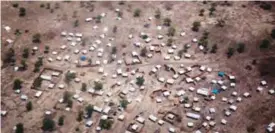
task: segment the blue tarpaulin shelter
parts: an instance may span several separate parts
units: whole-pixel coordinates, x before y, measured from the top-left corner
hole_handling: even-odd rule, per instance
[[[220,91],[217,89],[213,89],[211,92],[214,94],[218,94]]]
[[[81,55],[80,60],[85,61],[86,60],[86,56],[82,56]]]
[[[220,72],[222,71],[218,72],[218,76],[223,77],[224,77],[225,73],[226,72]]]

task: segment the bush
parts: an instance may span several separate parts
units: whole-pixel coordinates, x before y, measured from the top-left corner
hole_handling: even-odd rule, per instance
[[[195,21],[194,23],[193,21],[193,25],[192,30],[196,32],[200,31],[199,30],[199,28],[201,25],[199,21]]]
[[[49,53],[50,46],[49,48],[49,46],[45,46],[44,54],[45,52],[45,54]]]
[[[235,51],[234,48],[228,48],[227,55],[228,58],[232,57]]]
[[[117,49],[114,45],[114,47],[112,47],[111,54],[116,54],[117,53]]]
[[[21,68],[20,66],[21,70],[26,70],[28,66],[27,67],[26,60],[24,59],[22,60],[21,61]]]
[[[204,14],[205,10],[203,9],[201,9],[199,15],[200,16],[204,16]]]
[[[134,16],[135,17],[139,17],[141,13],[141,10],[139,9],[135,9],[133,17]]]
[[[159,9],[158,8],[155,12],[155,17],[156,19],[160,19],[161,15],[161,13]]]
[[[35,79],[33,84],[33,88],[36,89],[40,88],[43,80],[43,79],[39,77]]]
[[[214,44],[211,49],[210,53],[216,53],[218,48],[217,45],[218,44]]]
[[[46,6],[44,4],[40,4],[40,8],[44,8]]]
[[[237,52],[242,53],[245,51],[245,44],[243,43],[239,43],[237,48]]]
[[[22,34],[20,30],[18,29],[16,29],[14,34],[17,36],[18,36]]]
[[[62,115],[63,116],[60,116],[58,120],[58,124],[59,126],[63,126],[64,124],[64,118],[66,118]]]
[[[18,123],[17,125],[16,123],[16,128],[15,133],[24,133],[24,127],[22,123]]]
[[[87,84],[86,83],[82,83],[81,90],[81,91],[86,92],[87,88]]]
[[[212,5],[210,9],[209,10],[209,15],[212,16],[214,12],[215,10],[216,12],[215,5]]]
[[[75,20],[74,23],[74,27],[78,27],[79,25],[79,20]]]
[[[39,33],[35,33],[37,34],[33,35],[32,40],[33,43],[41,43],[41,39],[40,41],[41,35]]]
[[[67,103],[66,107],[72,108],[73,104],[73,103],[72,99],[69,99]]]
[[[20,17],[24,17],[26,14],[26,9],[24,7],[20,7],[22,8],[19,8],[19,15]]]
[[[171,38],[170,37],[167,41],[167,46],[170,46],[168,47],[172,46],[172,44],[174,40]]]
[[[275,29],[273,29],[271,33],[271,36],[274,40],[275,38]]]
[[[43,123],[42,130],[45,131],[53,131],[55,128],[55,121],[49,118],[45,118],[43,119]]]
[[[90,103],[85,109],[87,113],[87,117],[90,118],[91,118],[93,111],[93,107]]]
[[[125,109],[128,107],[126,106],[130,103],[125,99],[122,99],[120,102],[120,106]]]
[[[177,30],[173,27],[170,27],[168,30],[168,31],[167,35],[170,36],[174,36],[176,31]]]
[[[14,63],[16,61],[15,58],[15,52],[13,48],[9,48],[9,49],[5,55],[5,57],[3,61],[5,63]]]
[[[16,8],[20,5],[18,3],[14,3],[11,5],[15,8]]]
[[[63,103],[68,103],[69,99],[70,101],[71,99],[72,94],[70,92],[66,91],[63,93]]]
[[[78,122],[81,122],[82,121],[83,111],[79,111],[77,119]]]
[[[271,4],[266,2],[262,2],[260,5],[260,9],[261,8],[265,10],[271,10],[272,9],[272,5]]]
[[[76,78],[76,74],[74,73],[72,73],[68,71],[65,76],[65,81],[66,83],[70,83],[72,80]]]
[[[27,111],[31,111],[33,106],[32,107],[32,102],[30,100],[26,105],[26,107]]]
[[[163,25],[166,26],[170,26],[172,21],[171,20],[170,18],[165,18],[163,22]]]
[[[260,45],[260,49],[265,49],[269,48],[270,44],[270,41],[266,39],[262,40],[262,41]]]
[[[101,90],[103,88],[103,84],[99,82],[96,82],[95,80],[94,85],[94,89],[97,90]]]
[[[50,3],[47,3],[46,5],[46,9],[50,9]]]
[[[113,121],[109,119],[104,119],[106,120],[101,119],[99,123],[99,126],[103,129],[109,130],[112,126],[113,122]]]
[[[117,31],[117,26],[114,26],[112,31],[114,32],[112,33],[116,33]]]
[[[143,85],[145,81],[143,77],[137,77],[136,79],[136,83],[138,86],[142,86]]]
[[[19,79],[15,79],[13,85],[13,90],[17,90],[22,88],[22,84],[23,82]]]
[[[146,47],[144,47],[141,49],[140,56],[145,57],[146,57],[148,51],[147,51]]]

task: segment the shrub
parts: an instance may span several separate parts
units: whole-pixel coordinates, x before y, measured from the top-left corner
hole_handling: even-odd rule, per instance
[[[26,9],[24,7],[20,7],[19,10],[19,15],[20,17],[24,17],[26,14]]]
[[[116,54],[117,53],[117,49],[114,45],[114,47],[112,47],[111,54]]]
[[[72,94],[70,92],[66,91],[63,93],[63,103],[68,103],[68,102],[71,98]]]
[[[85,109],[87,113],[87,116],[89,119],[92,115],[93,111],[93,107],[90,103]]]
[[[46,6],[44,4],[40,4],[40,8],[44,8]]]
[[[49,118],[45,118],[43,119],[43,123],[42,130],[45,131],[53,131],[55,128],[55,124],[54,120],[53,120]]]
[[[174,40],[171,38],[170,37],[167,41],[167,46],[170,46],[168,47],[172,46],[172,44]]]
[[[228,48],[227,55],[228,58],[232,57],[235,51],[234,48],[230,48],[232,47]]]
[[[216,53],[218,48],[217,45],[218,44],[214,44],[211,49],[210,53]]]
[[[20,5],[18,3],[14,3],[11,5],[15,8],[16,8]]]
[[[139,9],[135,9],[133,17],[134,16],[135,17],[139,17],[141,13],[141,10]]]
[[[120,100],[120,106],[125,109],[128,107],[126,106],[130,103],[125,99],[121,99],[123,100]]]
[[[269,48],[270,44],[270,41],[266,39],[262,40],[262,41],[260,45],[260,49],[265,49]]]
[[[15,79],[13,85],[13,90],[17,90],[22,88],[22,84],[23,82],[19,79]]]
[[[81,122],[82,121],[83,111],[79,111],[77,119],[78,122]]]
[[[75,20],[74,23],[74,27],[78,27],[79,25],[79,20]]]
[[[21,61],[21,68],[22,70],[26,70],[28,66],[27,67],[26,60],[24,59],[22,60]]]
[[[16,128],[15,133],[24,133],[24,127],[22,123],[18,123],[17,125],[16,123]]]
[[[237,50],[239,53],[243,53],[245,50],[245,44],[243,43],[239,43],[237,49]]]
[[[209,15],[212,16],[214,12],[215,11],[216,11],[215,5],[213,4],[212,4],[210,9],[209,10]]]
[[[161,15],[161,13],[159,9],[158,8],[155,12],[155,17],[156,19],[160,19]]]
[[[30,100],[26,105],[26,107],[27,111],[31,111],[33,106],[32,107],[32,102]]]
[[[43,80],[43,79],[39,77],[35,79],[33,84],[33,88],[36,89],[40,88]]]
[[[272,5],[271,4],[266,2],[262,2],[260,5],[260,9],[261,8],[265,10],[271,10],[272,9]]]
[[[174,36],[176,31],[177,30],[173,27],[169,27],[167,35],[170,36]]]
[[[101,23],[102,16],[100,15],[98,15],[95,19],[96,24],[97,23]]]
[[[199,30],[199,28],[201,25],[199,21],[195,21],[194,23],[193,21],[193,25],[192,30],[196,32],[200,31]]]
[[[116,33],[117,31],[117,26],[114,26],[112,31],[114,32],[112,33]]]
[[[81,91],[85,92],[87,89],[87,84],[86,83],[82,83],[81,90]]]
[[[66,107],[72,108],[73,104],[73,103],[72,99],[69,99],[67,103],[67,106]]]
[[[50,47],[49,46],[45,46],[44,54],[45,52],[46,54],[50,52],[49,51]]]
[[[64,124],[64,118],[66,118],[62,115],[63,116],[60,116],[58,120],[58,124],[59,126],[63,126]]]
[[[16,61],[15,58],[15,52],[13,48],[9,48],[9,49],[5,55],[5,57],[3,61],[5,62],[3,63],[14,63]]]
[[[103,84],[99,82],[96,82],[95,80],[94,85],[94,89],[97,90],[101,90],[103,88]]]
[[[47,3],[46,5],[46,9],[50,9],[50,3]]]
[[[103,129],[109,130],[112,126],[113,122],[113,121],[109,119],[104,119],[106,120],[101,119],[99,123],[99,126]]]
[[[145,81],[143,77],[137,77],[136,79],[136,83],[138,86],[142,86],[143,85]]]
[[[200,16],[204,16],[204,11],[206,10],[202,9],[201,8],[199,15]]]
[[[32,40],[33,43],[41,43],[41,39],[40,41],[41,35],[38,33],[37,33],[33,35]]]
[[[146,57],[148,51],[147,51],[146,47],[144,47],[141,49],[140,56],[145,57]]]
[[[66,83],[70,83],[75,77],[76,79],[76,74],[68,71],[65,76],[65,81]]]
[[[172,21],[171,20],[170,18],[165,18],[163,21],[163,25],[166,26],[170,26]]]
[[[18,29],[16,29],[14,34],[17,36],[18,36],[22,34],[20,30]]]
[[[275,29],[273,29],[271,33],[271,36],[274,40],[275,38]]]

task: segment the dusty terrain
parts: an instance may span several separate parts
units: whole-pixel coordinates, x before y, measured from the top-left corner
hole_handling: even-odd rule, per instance
[[[91,128],[85,126],[85,119],[80,122],[76,121],[78,112],[83,109],[89,104],[104,108],[112,102],[116,104],[112,108],[117,115],[109,114],[114,118],[114,122],[110,130],[102,130],[103,133],[124,133],[128,127],[130,123],[134,122],[137,115],[144,117],[146,121],[140,133],[166,133],[170,127],[175,128],[177,133],[192,133],[199,129],[204,133],[208,132],[231,133],[246,133],[249,127],[253,127],[255,133],[264,133],[268,124],[275,121],[275,95],[268,94],[268,90],[275,88],[275,40],[270,37],[271,30],[275,28],[275,2],[270,2],[273,6],[271,10],[263,10],[256,2],[215,2],[216,10],[213,15],[209,17],[209,10],[214,2],[126,2],[122,4],[118,2],[13,2],[3,1],[1,5],[1,67],[1,110],[9,111],[6,116],[1,116],[1,132],[6,133],[13,132],[13,127],[20,122],[24,124],[25,132],[30,133],[42,132],[42,121],[47,110],[51,110],[53,114],[52,118],[56,121],[56,125],[54,132],[59,133],[97,132],[96,128],[102,115],[94,111],[91,119],[94,123]],[[153,44],[166,43],[169,37],[174,39],[173,45],[177,47],[173,55],[177,55],[178,51],[183,48],[185,44],[191,44],[188,53],[193,57],[174,60],[172,55],[170,60],[163,59],[170,47],[166,46],[161,47],[161,53],[154,53],[152,58],[141,57],[142,64],[128,65],[124,64],[118,65],[117,61],[131,58],[132,50],[140,54],[141,48],[134,46],[134,42],[141,42],[143,47],[149,48]],[[214,106],[218,113],[214,115],[217,125],[206,130],[201,124],[205,118],[198,121],[188,119],[184,114],[192,110],[186,108],[181,104],[176,105],[174,96],[179,88],[184,90],[191,102],[194,96],[200,98],[199,102],[192,103],[193,106],[200,107],[202,116],[209,114],[208,109]],[[164,64],[170,64],[177,70],[182,70],[181,63],[185,67],[196,65],[202,65],[212,68],[212,72],[206,72],[202,74],[207,79],[192,85],[182,81],[188,76],[180,75],[173,85],[166,85],[157,81],[158,77],[170,78],[175,74],[164,70]],[[217,95],[215,101],[207,101],[201,96],[193,92],[188,91],[188,87],[203,88],[211,88],[210,81],[222,79],[229,84],[229,80],[216,76],[219,71],[235,76],[237,80],[235,88],[224,91]],[[47,88],[48,83],[43,81],[42,86],[38,89],[43,91],[42,97],[37,98],[33,95],[38,91],[31,88],[34,79],[39,76],[45,68],[53,68],[62,71],[61,76],[53,81],[57,85],[52,89]],[[175,124],[166,123],[161,126],[147,119],[149,115],[153,114],[159,118],[163,118],[165,114],[159,112],[170,112],[178,114],[182,121]],[[238,96],[243,98],[243,102],[237,103],[238,109],[229,117],[224,116],[224,109],[228,108],[229,104],[222,101],[222,97],[231,97],[233,91],[238,92]],[[203,35],[204,31],[209,31],[208,46],[209,50],[216,43],[218,48],[216,53],[203,53],[191,39],[200,39]],[[80,95],[85,101],[81,103],[73,99],[73,106],[70,111],[65,111],[65,106],[57,101],[62,98],[65,91]],[[100,80],[103,84],[104,96],[97,96],[81,91],[81,84],[86,83],[92,89],[95,80]],[[85,45],[78,44],[74,47],[60,34],[64,31],[75,33],[82,33]],[[39,48],[34,55],[30,54],[26,61],[28,68],[24,71],[14,71],[14,66],[21,66],[22,52],[25,47],[31,49],[35,46]],[[91,67],[77,67],[74,61],[78,61],[83,49],[88,51],[87,57],[91,58],[93,65],[98,60],[102,64]],[[128,90],[133,87],[137,90],[126,95],[126,99],[131,100],[131,102],[124,111],[117,111],[120,99],[119,94],[124,90]],[[168,27],[162,26],[162,30],[157,30],[157,26],[161,25],[166,17],[172,19],[171,26],[175,28],[177,33],[172,37],[166,36]],[[28,100],[22,101],[19,94],[14,93],[13,82],[17,77],[23,81],[21,93],[28,96]],[[77,77],[81,79],[80,83],[72,82],[68,84],[64,82],[65,73],[70,70],[77,72]],[[226,54],[229,47],[237,48],[240,41],[246,45],[243,53],[239,53],[235,50],[234,55],[228,59]],[[97,57],[97,52],[90,52],[89,48],[99,38],[102,42],[98,47],[105,50],[101,58]],[[15,65],[3,62],[7,55],[9,48],[14,48],[16,60]],[[86,18],[96,17],[102,13],[107,13],[100,23],[92,22],[85,22]],[[35,62],[39,56],[44,57],[42,66],[39,72],[33,72]],[[137,76],[143,76],[145,80],[145,89],[141,90],[135,83]],[[102,60],[109,60],[113,45],[117,49],[115,61],[104,64]],[[139,36],[141,32],[148,33],[153,40],[149,43],[145,43]],[[151,98],[153,92],[158,89],[169,90],[172,94],[168,97],[164,97],[162,93],[157,93]],[[266,37],[271,42],[268,49],[260,50],[259,46]],[[111,78],[118,68],[129,75],[125,77]],[[262,80],[267,81],[267,86],[264,86],[264,91],[259,93],[255,91]],[[199,32],[194,32],[191,28],[194,21],[201,21]],[[32,43],[32,36],[37,33],[41,34],[41,43]],[[162,65],[161,70],[152,76],[148,73],[157,65]],[[30,111],[26,111],[26,102],[31,100],[34,108]],[[58,126],[57,122],[61,115],[65,116],[64,126]],[[27,14],[23,17],[19,17],[19,7],[24,7]],[[116,20],[117,14],[115,11],[118,7],[122,13],[122,20]],[[132,17],[136,9],[141,9],[140,17]],[[220,124],[220,118],[226,118],[228,122],[225,126]],[[154,18],[155,12],[159,9],[161,13],[160,19]],[[117,116],[121,114],[126,116],[124,121],[117,120]],[[248,98],[242,97],[243,92],[249,92],[252,97]],[[225,22],[223,27],[216,26],[219,19]],[[195,122],[194,128],[187,127],[187,122]],[[44,53],[45,46],[49,46],[51,51],[47,54]],[[105,76],[98,72],[99,68],[104,68]],[[59,84],[65,84],[65,89],[58,89]],[[4,26],[12,27],[9,32],[5,31]],[[70,55],[70,61],[63,60],[66,55]],[[199,16],[201,8],[205,10],[203,16]],[[156,98],[161,98],[163,103],[156,103]],[[20,35],[14,35],[16,29],[21,31]],[[10,45],[6,40],[11,38],[14,42]],[[62,57],[61,61],[56,61],[56,56]],[[156,37],[160,34],[164,36],[161,40]],[[62,45],[68,46],[65,50],[60,49]],[[200,72],[193,71],[190,75],[195,75]],[[117,31],[113,32],[113,26],[117,26]],[[137,71],[135,75],[130,74],[132,70]],[[77,54],[73,54],[76,49],[81,51]],[[127,38],[130,34],[134,35],[132,39]],[[18,7],[13,7],[13,3],[18,3]],[[184,31],[187,35],[179,36]],[[50,63],[47,58],[54,58]],[[104,33],[105,39],[99,36]],[[108,42],[112,44],[112,47],[107,46]],[[57,55],[52,55],[53,51],[57,52]],[[49,3],[51,9],[46,9]],[[79,26],[74,26],[77,20]],[[148,29],[143,26],[149,24]],[[109,92],[113,95],[105,96]],[[152,20],[147,19],[152,16]],[[115,38],[111,42],[110,38]],[[256,63],[252,63],[254,59]]]

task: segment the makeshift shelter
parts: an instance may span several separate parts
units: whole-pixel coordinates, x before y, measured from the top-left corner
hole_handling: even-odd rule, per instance
[[[80,57],[81,62],[82,61],[84,61],[88,58],[87,57],[83,55],[83,56]]]

